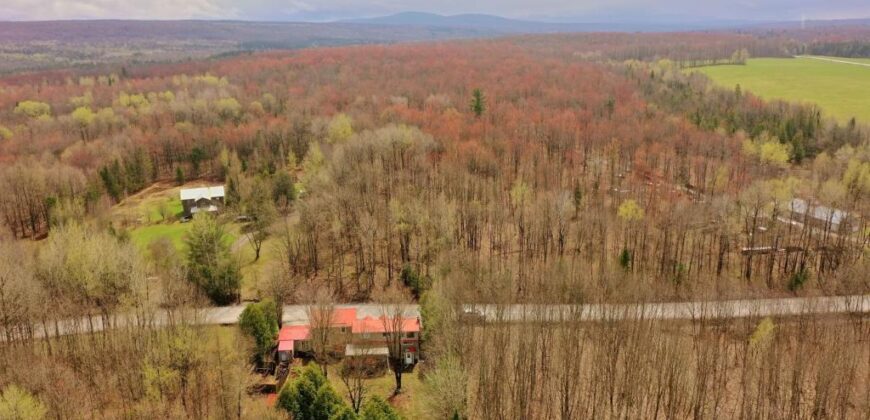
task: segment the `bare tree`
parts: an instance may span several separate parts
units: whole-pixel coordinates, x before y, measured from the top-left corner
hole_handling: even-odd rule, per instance
[[[359,345],[354,347],[354,355],[346,355],[340,368],[340,377],[347,390],[347,396],[355,413],[358,413],[368,392],[368,387],[366,381],[369,375],[370,361],[369,356],[371,355],[370,348],[364,345]]]
[[[0,241],[0,330],[5,341],[9,342],[29,338],[31,331],[31,324],[37,319],[37,303],[42,299],[43,291],[33,277],[32,265],[23,249],[17,243]]]
[[[257,288],[262,297],[271,297],[276,304],[276,318],[281,324],[283,315],[283,305],[292,299],[297,290],[299,277],[281,269],[281,265],[276,262],[265,276],[254,276],[257,281]]]
[[[336,335],[333,326],[335,312],[334,297],[331,292],[324,289],[317,289],[313,296],[313,302],[306,307],[309,322],[312,351],[315,361],[320,365],[324,375],[327,375],[327,366],[331,360],[331,352],[335,343]]]
[[[380,305],[382,314],[381,319],[384,329],[384,338],[386,346],[388,350],[388,363],[390,368],[394,375],[396,386],[394,391],[394,395],[399,395],[402,391],[402,375],[405,369],[404,350],[402,343],[405,334],[404,321],[406,317],[406,305],[399,300],[393,300],[389,299]]]

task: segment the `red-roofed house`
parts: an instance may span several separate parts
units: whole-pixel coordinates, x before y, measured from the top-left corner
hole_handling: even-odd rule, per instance
[[[353,355],[361,348],[366,348],[381,353],[387,347],[390,335],[397,326],[402,335],[399,339],[401,343],[403,357],[406,365],[415,364],[419,359],[419,338],[421,327],[419,318],[411,317],[402,319],[400,325],[387,317],[382,316],[377,318],[367,317],[356,320],[353,325],[354,347],[348,347],[345,355]]]
[[[388,339],[396,326],[400,327],[402,351],[406,365],[414,365],[419,359],[419,342],[421,327],[420,319],[416,317],[403,318],[400,324],[396,324],[388,317],[371,317],[357,318],[357,312],[355,308],[338,308],[332,314],[331,328],[339,329],[335,335],[338,342],[335,346],[344,349],[344,357],[366,356],[371,357],[381,357],[387,355]],[[288,362],[295,356],[310,352],[311,348],[310,337],[310,325],[288,325],[280,329],[277,346],[279,364]]]

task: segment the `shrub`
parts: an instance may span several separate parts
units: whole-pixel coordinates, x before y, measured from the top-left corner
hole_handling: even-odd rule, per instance
[[[631,266],[632,261],[632,257],[631,253],[628,249],[624,248],[621,252],[619,256],[619,263],[620,267],[627,271]]]
[[[318,366],[311,364],[296,371],[297,377],[291,381],[287,382],[280,392],[276,406],[290,413],[294,420],[329,420],[335,418],[348,418],[340,416],[346,412],[347,405],[331,386],[322,373]]]
[[[383,399],[377,396],[373,396],[362,407],[360,418],[363,420],[398,420],[401,418],[396,411]]]
[[[803,286],[809,278],[808,272],[802,267],[797,273],[793,273],[789,281],[788,288],[790,291],[795,292],[803,287]]]
[[[45,418],[47,410],[43,403],[26,391],[14,385],[9,385],[0,394],[0,418],[7,419],[37,420]]]
[[[405,265],[401,271],[400,278],[404,285],[410,289],[415,297],[415,298],[419,299],[422,294],[431,287],[431,278],[428,276],[422,276],[418,273],[409,265]]]

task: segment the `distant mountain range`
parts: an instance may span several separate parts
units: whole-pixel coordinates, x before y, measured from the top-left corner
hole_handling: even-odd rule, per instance
[[[638,17],[614,18],[603,18],[599,21],[581,22],[555,22],[513,19],[487,14],[474,14],[444,15],[422,12],[404,12],[386,16],[367,18],[342,20],[338,22],[360,24],[465,29],[473,29],[503,33],[545,33],[568,32],[598,32],[673,31],[728,28],[758,24],[758,22],[741,20],[723,20],[687,21],[674,18],[660,17],[654,19]]]
[[[587,23],[538,21],[513,19],[483,14],[468,14],[448,16],[428,13],[408,12],[388,16],[332,22],[266,22],[244,21],[176,20],[149,21],[135,20],[83,20],[0,22],[0,74],[28,70],[67,67],[90,67],[119,62],[162,62],[201,58],[252,51],[360,44],[375,44],[493,37],[527,33],[533,34],[575,32],[646,32],[711,30],[781,35],[802,41],[811,41],[830,28],[837,28],[838,33],[848,27],[855,34],[870,33],[870,19],[793,22],[770,22],[722,21],[688,22],[677,16],[651,16],[646,18],[626,15],[597,17],[601,21]],[[851,39],[867,39],[856,35]]]

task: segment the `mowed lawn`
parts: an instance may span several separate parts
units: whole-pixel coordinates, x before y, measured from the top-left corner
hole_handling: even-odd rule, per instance
[[[701,71],[721,86],[732,88],[739,84],[741,88],[765,99],[781,99],[796,102],[805,102],[814,103],[821,107],[823,115],[830,116],[844,123],[854,116],[859,123],[870,124],[870,67],[852,64],[832,62],[806,57],[798,58],[766,58],[750,59],[746,65],[727,65],[700,67],[689,71]],[[870,60],[832,57],[823,57],[839,60],[870,64]]]
[[[180,251],[184,250],[184,236],[192,224],[186,223],[175,222],[170,224],[157,224],[144,226],[133,229],[130,233],[132,241],[143,250],[151,243],[155,240],[161,238],[167,238],[172,242],[176,249]]]

